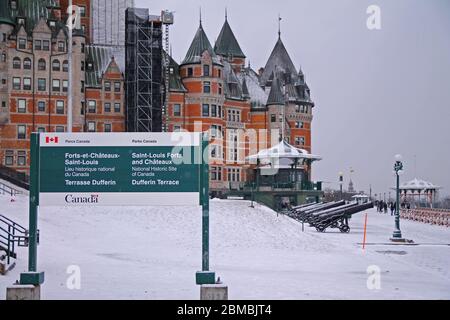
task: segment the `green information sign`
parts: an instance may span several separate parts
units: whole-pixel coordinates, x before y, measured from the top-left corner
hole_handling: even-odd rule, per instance
[[[202,224],[203,229],[202,236],[203,243],[202,272],[198,272],[196,276],[197,284],[215,284],[215,274],[209,271],[209,186],[208,143],[201,133],[180,133],[58,133],[32,134],[31,141],[29,265],[29,272],[21,275],[21,283],[38,285],[44,281],[43,273],[37,273],[37,215],[39,206],[202,206],[203,211]]]

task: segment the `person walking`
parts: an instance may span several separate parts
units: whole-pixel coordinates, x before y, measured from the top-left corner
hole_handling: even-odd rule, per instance
[[[388,212],[388,205],[385,201],[383,206],[384,208],[384,213],[387,214]]]
[[[390,210],[391,208],[391,216],[394,216],[395,209],[396,207],[396,203],[392,202],[391,205]]]

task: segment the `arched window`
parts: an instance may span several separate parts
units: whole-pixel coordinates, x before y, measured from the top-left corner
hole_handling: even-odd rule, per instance
[[[38,65],[38,70],[41,71],[45,71],[46,69],[46,62],[45,60],[41,58],[40,60],[39,58]]]
[[[31,59],[27,58],[25,58],[23,64],[23,68],[29,70],[31,69]]]
[[[67,60],[64,60],[63,63],[63,70],[64,72],[68,72],[69,68],[69,64]]]
[[[54,60],[53,61],[52,66],[52,70],[55,71],[60,71],[60,61],[56,59]]]
[[[15,57],[13,60],[13,69],[20,69],[21,67],[21,59],[19,57]]]

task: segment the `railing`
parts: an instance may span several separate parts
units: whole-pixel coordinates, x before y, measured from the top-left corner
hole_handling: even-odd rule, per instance
[[[0,214],[0,249],[6,253],[7,264],[10,264],[12,258],[17,259],[16,246],[20,247],[27,247],[29,238],[28,234],[28,230],[19,224],[4,216]]]
[[[19,190],[9,186],[5,184],[0,182],[0,192],[1,194],[5,194],[9,195],[14,196],[21,194],[23,194],[23,192]]]
[[[429,209],[423,208],[419,209],[401,210],[401,218],[414,221],[435,225],[450,227],[450,210],[440,209]]]
[[[315,182],[302,181],[304,182],[293,183],[295,182],[283,183],[261,183],[259,186],[261,191],[318,191],[322,191],[322,183],[318,182],[314,183]],[[245,190],[252,189],[256,190],[256,184],[252,182],[249,182],[244,185]]]

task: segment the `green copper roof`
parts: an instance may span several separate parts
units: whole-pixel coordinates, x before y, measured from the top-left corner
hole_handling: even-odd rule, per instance
[[[7,0],[0,0],[0,24],[9,24],[14,26],[14,21],[12,20],[11,13],[9,7],[9,1]]]
[[[86,87],[101,87],[101,78],[103,73],[106,69],[111,61],[112,53],[111,48],[100,46],[90,45],[86,47],[86,71],[85,73],[86,77],[86,81],[85,83]],[[89,66],[92,65],[92,67]]]
[[[204,31],[201,22],[200,25],[193,40],[184,60],[183,60],[182,64],[200,63],[202,54],[206,51],[211,55],[213,62],[220,63],[219,59],[215,53]]]
[[[237,40],[227,20],[225,22],[215,44],[214,50],[216,54],[221,55],[226,57],[230,57],[245,58],[245,54],[243,53]]]
[[[280,37],[279,37],[277,42],[274,48],[264,69],[261,79],[261,84],[264,85],[270,80],[271,75],[279,69],[285,74],[289,75],[293,78],[297,78],[297,72],[295,67]]]
[[[13,19],[17,17],[22,17],[26,18],[26,28],[27,32],[31,32],[40,19],[41,18],[47,19],[49,16],[49,12],[48,8],[55,4],[54,0],[22,0],[17,2],[18,4],[17,9],[13,10],[11,8],[10,12]],[[8,0],[1,0],[2,2]]]
[[[282,90],[281,83],[278,78],[276,74],[274,72],[274,75],[270,92],[267,103],[267,106],[272,105],[285,105],[285,99]]]

